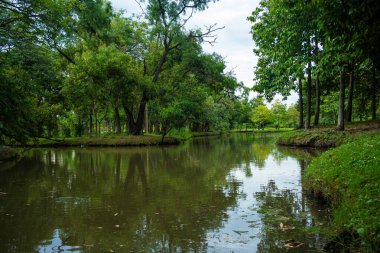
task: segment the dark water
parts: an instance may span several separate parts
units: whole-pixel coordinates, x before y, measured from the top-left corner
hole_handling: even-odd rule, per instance
[[[284,252],[315,252],[323,248],[324,236],[320,231],[327,228],[328,216],[325,210],[308,200],[302,192],[301,176],[313,154],[300,150],[278,149],[266,138],[249,135],[235,135],[228,137],[194,140],[177,147],[52,149],[42,149],[32,150],[12,168],[0,167],[0,252]]]

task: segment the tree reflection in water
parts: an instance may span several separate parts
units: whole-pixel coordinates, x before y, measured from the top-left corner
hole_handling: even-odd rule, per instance
[[[283,180],[299,179],[300,168],[305,167],[307,162],[298,163],[294,158],[268,143],[268,139],[247,135],[234,135],[229,137],[198,139],[176,147],[52,149],[34,149],[14,167],[0,172],[0,192],[8,193],[0,196],[0,252],[52,252],[61,250],[77,252],[200,252],[226,250],[239,252],[244,248],[248,252],[259,243],[258,250],[262,252],[268,249],[283,250],[284,240],[289,239],[301,240],[302,236],[314,238],[301,241],[308,247],[319,244],[318,233],[306,233],[297,225],[311,227],[317,223],[311,216],[310,206],[299,191],[279,190],[273,180],[260,190],[259,185],[267,182],[267,177],[276,179],[276,183],[289,184]],[[288,226],[296,226],[294,230],[283,231]],[[262,237],[256,235],[261,228],[263,223]],[[288,168],[280,166],[285,160]],[[257,201],[261,212],[257,213]]]
[[[261,215],[261,219],[263,223],[261,235],[261,240],[257,247],[258,252],[282,252],[292,247],[292,252],[308,252],[313,249],[317,248],[322,249],[324,243],[317,231],[321,225],[325,223],[324,217],[318,214],[317,210],[310,210],[307,204],[307,200],[303,194],[289,189],[278,189],[274,180],[270,180],[266,186],[261,186],[261,191],[255,194],[259,207],[258,211]],[[287,245],[288,241],[295,241],[298,246]],[[312,217],[310,212],[314,214]]]

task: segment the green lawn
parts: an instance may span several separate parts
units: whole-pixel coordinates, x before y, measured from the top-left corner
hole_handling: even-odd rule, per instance
[[[335,131],[336,126],[334,125],[322,126],[308,130],[298,130],[290,131],[283,133],[279,135],[276,143],[280,145],[291,146],[318,147],[334,147],[338,146],[342,144],[351,142],[361,137],[369,135],[375,135],[380,133],[380,125],[379,121],[370,121],[372,122],[352,123],[346,125],[346,131]]]

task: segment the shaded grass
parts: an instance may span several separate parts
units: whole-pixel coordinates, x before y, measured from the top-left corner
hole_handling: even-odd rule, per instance
[[[351,123],[346,126],[346,131],[336,131],[334,126],[324,126],[316,128],[309,130],[296,130],[283,133],[279,135],[276,143],[280,145],[290,146],[311,147],[335,147],[341,145],[345,143],[349,143],[357,139],[371,134],[375,135],[380,133],[380,123],[377,121],[373,121],[371,122],[355,123]]]
[[[326,200],[334,206],[333,218],[334,224],[342,231],[350,231],[351,234],[359,236],[364,245],[361,246],[370,251],[380,248],[380,134],[373,135],[362,136],[350,143],[341,145],[340,147],[327,151],[319,157],[313,160],[305,176],[305,186],[308,192],[319,198]]]
[[[139,146],[162,145],[170,145],[179,143],[178,139],[171,137],[165,137],[163,143],[161,136],[112,136],[108,137],[85,137],[63,138],[54,138],[48,139],[40,138],[34,139],[29,141],[25,146],[30,147],[54,147],[77,146],[100,146],[104,147],[109,146],[113,147],[120,146]]]

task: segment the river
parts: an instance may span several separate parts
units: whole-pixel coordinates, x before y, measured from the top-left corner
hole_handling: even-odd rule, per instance
[[[329,211],[306,197],[302,188],[302,174],[316,152],[276,147],[270,137],[247,134],[234,134],[230,136],[194,139],[178,146],[157,147],[98,148],[33,149],[25,152],[25,156],[13,167],[0,167],[0,252],[244,252],[319,252],[326,241],[323,231],[329,230]]]

